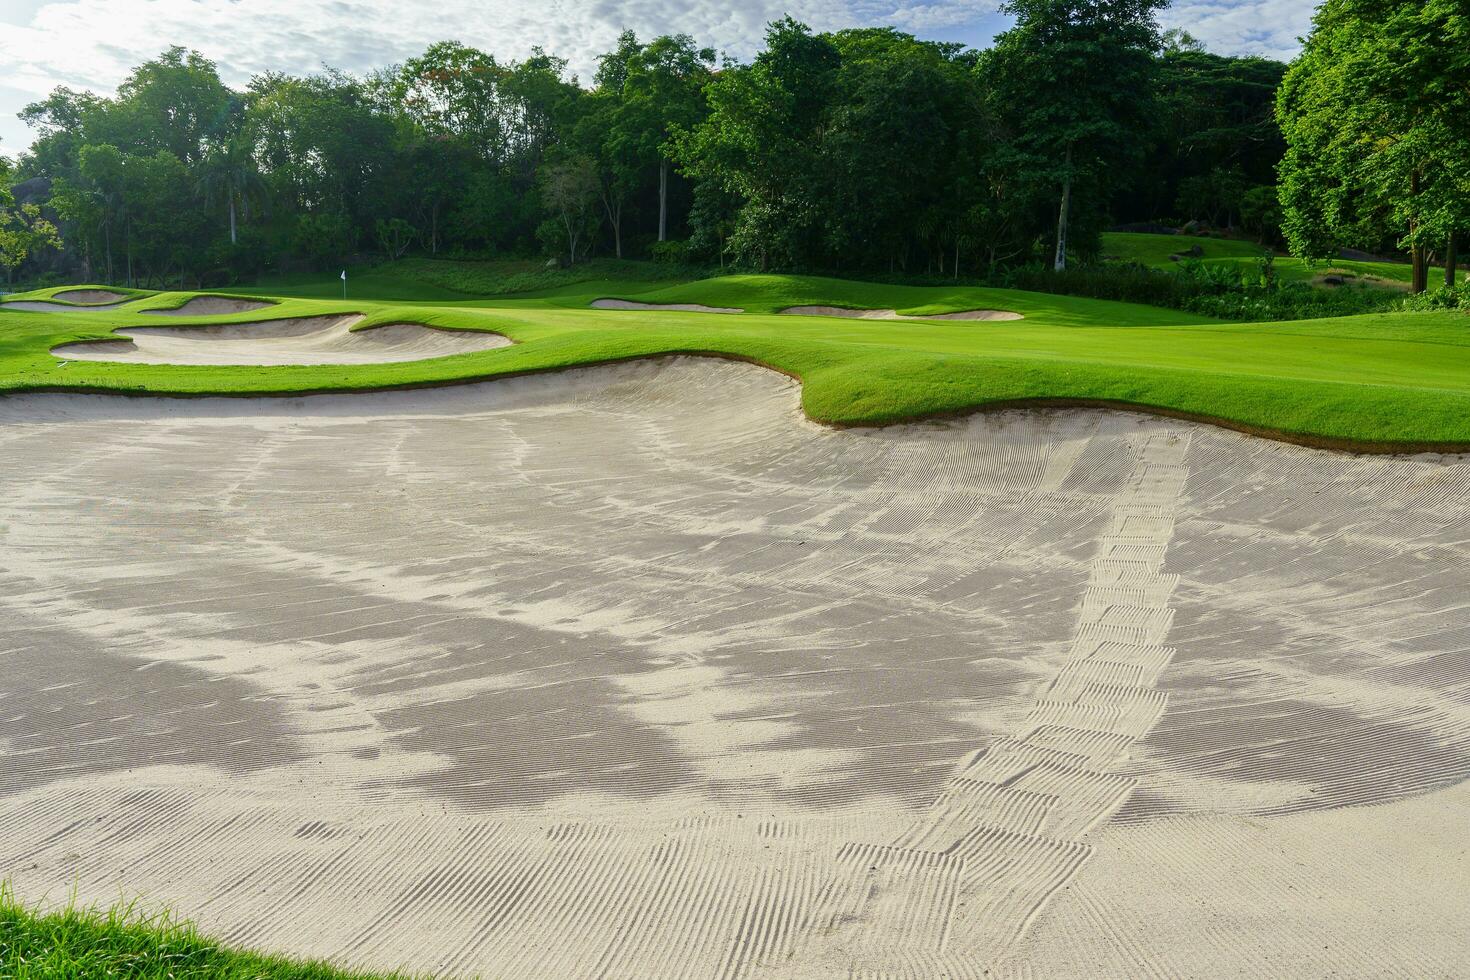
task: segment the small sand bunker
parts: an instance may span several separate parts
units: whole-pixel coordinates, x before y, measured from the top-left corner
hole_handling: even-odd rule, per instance
[[[617,299],[604,298],[595,300],[590,304],[592,308],[608,310],[670,311],[727,314],[737,314],[745,312],[740,308],[728,308],[714,307],[698,304],[653,304]]]
[[[127,295],[116,291],[100,289],[76,289],[55,293],[52,298],[57,301],[82,305],[115,304],[128,299]]]
[[[181,316],[203,316],[235,314],[257,310],[275,305],[271,302],[219,296],[201,296],[189,300],[180,307],[171,309],[153,309],[141,311],[152,315]]]
[[[131,339],[90,341],[61,345],[52,354],[63,359],[157,364],[266,365],[325,365],[385,363],[421,360],[506,347],[512,342],[503,335],[488,332],[448,330],[407,323],[389,324],[353,332],[350,328],[363,319],[361,315],[298,318],[248,323],[193,327],[139,327],[118,329],[115,334]]]
[[[858,319],[891,320],[954,320],[977,321],[1011,321],[1024,319],[1022,315],[1013,312],[992,310],[974,310],[951,313],[924,315],[903,315],[892,309],[855,309],[825,306],[795,306],[779,311],[784,315],[824,316]]]
[[[0,311],[9,311],[51,313],[87,313],[113,310],[131,301],[128,297],[121,297],[114,301],[107,302],[76,300],[61,301],[60,296],[70,297],[74,295],[103,297],[119,295],[101,291],[89,291],[79,290],[57,295],[57,300],[33,300],[0,302]]]

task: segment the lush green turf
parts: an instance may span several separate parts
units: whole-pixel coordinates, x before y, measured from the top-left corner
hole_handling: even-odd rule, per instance
[[[672,353],[714,353],[759,362],[802,379],[804,409],[815,419],[840,424],[876,424],[1025,401],[1111,403],[1204,418],[1300,441],[1365,449],[1470,447],[1470,320],[1458,313],[1403,313],[1285,323],[1231,324],[1155,308],[1053,295],[964,287],[907,287],[788,276],[731,276],[673,285],[611,281],[571,283],[538,294],[449,304],[289,299],[261,312],[207,319],[215,323],[340,312],[364,312],[364,327],[403,320],[459,329],[500,331],[520,343],[512,348],[411,363],[360,366],[206,367],[63,362],[48,351],[58,343],[105,336],[117,326],[162,324],[137,310],[181,304],[188,295],[163,292],[104,313],[24,313],[0,309],[0,391],[55,389],[182,394],[334,391],[442,383]],[[868,321],[770,315],[782,307],[809,304],[896,308],[909,313],[985,308],[1013,310],[1027,317],[1016,322]],[[591,298],[634,294],[639,300],[744,307],[746,315],[588,310]]]
[[[679,282],[675,269],[653,263],[606,259],[584,262],[570,268],[548,268],[543,260],[452,261],[427,258],[411,258],[349,273],[348,298],[379,301],[418,302],[464,302],[469,299],[519,295],[535,296],[595,283],[624,295]],[[340,279],[314,274],[267,279],[258,286],[235,291],[249,294],[320,299],[341,299],[343,286]]]
[[[105,910],[72,907],[48,913],[19,904],[8,887],[0,885],[0,977],[18,980],[244,980],[385,980],[389,975],[340,970],[323,963],[298,961],[229,949],[199,935],[192,926],[164,914],[146,916],[135,905],[119,904]]]
[[[1265,254],[1265,248],[1254,243],[1234,240],[1138,233],[1104,233],[1102,251],[1107,261],[1133,262],[1156,268],[1178,267],[1168,256],[1186,252],[1197,244],[1205,254],[1199,260],[1206,264],[1240,265],[1253,270],[1258,259]],[[1406,286],[1410,282],[1412,270],[1408,264],[1337,259],[1327,264],[1309,265],[1302,260],[1288,256],[1278,256],[1274,262],[1277,275],[1286,281],[1315,281],[1325,275],[1335,275],[1369,284],[1396,287]],[[1431,272],[1431,283],[1436,284],[1443,282],[1443,270]],[[1459,281],[1465,281],[1466,271],[1460,270]]]

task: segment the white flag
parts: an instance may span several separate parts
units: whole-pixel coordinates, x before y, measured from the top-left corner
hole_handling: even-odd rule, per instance
[[[346,269],[342,270],[340,278],[344,281],[348,278],[345,270]]]

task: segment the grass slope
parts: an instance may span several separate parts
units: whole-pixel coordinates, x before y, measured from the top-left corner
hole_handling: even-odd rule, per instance
[[[340,970],[320,962],[305,962],[229,949],[201,936],[193,926],[164,914],[148,916],[132,905],[118,904],[104,911],[73,906],[50,913],[20,905],[8,888],[0,885],[0,976],[14,980],[110,980],[123,977],[133,980],[383,980],[403,976]]]
[[[498,331],[519,342],[511,348],[425,361],[378,365],[258,367],[182,366],[64,362],[49,351],[63,342],[104,337],[119,326],[165,325],[139,310],[178,306],[188,295],[160,292],[113,311],[25,313],[0,309],[0,391],[57,390],[187,395],[304,393],[443,384],[668,354],[712,354],[757,362],[802,379],[802,407],[815,420],[842,425],[880,424],[1021,403],[1109,404],[1197,418],[1294,441],[1368,451],[1470,448],[1470,320],[1457,313],[1404,313],[1285,323],[1234,324],[1151,307],[997,289],[877,285],[811,277],[729,276],[674,285],[599,280],[561,285],[535,295],[446,303],[285,299],[267,310],[199,321],[217,323],[353,312],[367,315],[360,329],[403,320],[448,328]],[[1016,322],[870,321],[771,315],[789,305],[876,306],[929,314],[979,308],[1014,310],[1027,318]],[[601,296],[633,296],[642,301],[742,307],[745,315],[589,310],[585,304]]]
[[[1102,235],[1102,253],[1107,261],[1132,262],[1154,268],[1178,267],[1168,256],[1183,253],[1196,245],[1202,249],[1201,263],[1218,265],[1241,265],[1253,270],[1258,259],[1265,254],[1265,247],[1250,242],[1189,236],[1111,232]],[[1288,256],[1277,256],[1274,264],[1277,275],[1284,281],[1313,281],[1324,275],[1337,275],[1383,286],[1404,287],[1411,282],[1412,270],[1409,264],[1338,259],[1312,267],[1300,259]],[[1443,271],[1431,272],[1431,286],[1443,283]],[[1464,282],[1467,274],[1463,269],[1459,274],[1459,281]]]
[[[458,302],[511,295],[541,295],[595,283],[623,294],[670,285],[679,280],[672,268],[660,264],[612,259],[598,259],[568,268],[548,268],[543,260],[456,261],[427,258],[409,258],[349,273],[348,292],[349,299],[408,302]],[[343,296],[341,279],[308,274],[268,279],[258,286],[235,290],[242,293],[299,298],[339,299]]]

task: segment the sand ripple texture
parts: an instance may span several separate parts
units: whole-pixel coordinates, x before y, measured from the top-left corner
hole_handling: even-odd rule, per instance
[[[1470,972],[1466,839],[1470,798],[1470,462],[1452,457],[1362,458],[1308,451],[1176,421],[1094,411],[1006,413],[939,425],[831,432],[801,418],[794,383],[751,365],[675,359],[434,391],[280,400],[149,400],[36,394],[0,402],[0,866],[25,898],[113,900],[120,892],[171,905],[228,941],[355,964],[491,977],[840,977],[1463,976]]]

